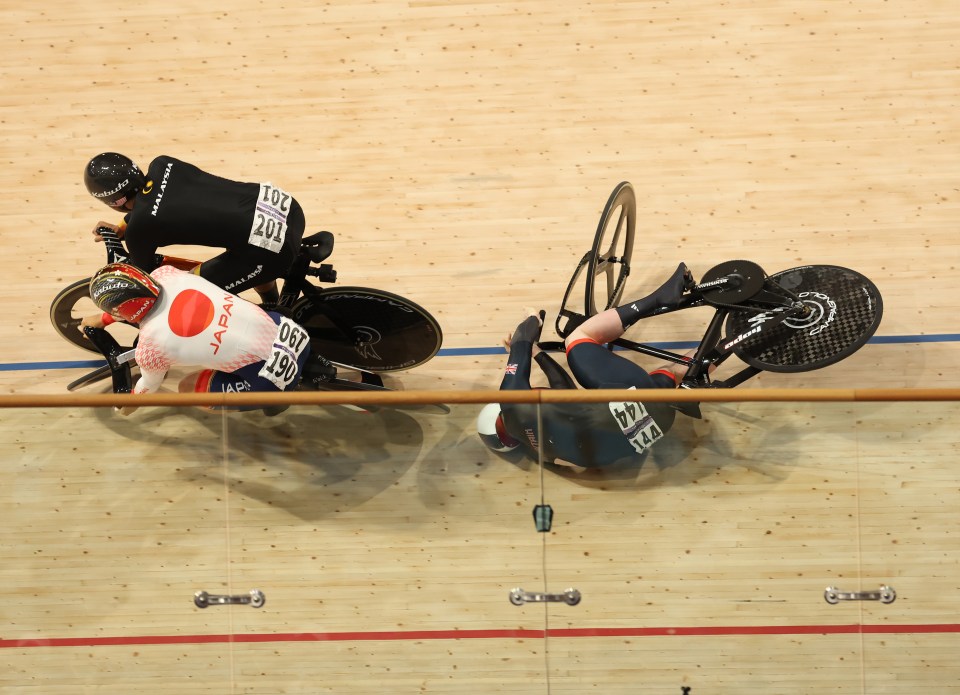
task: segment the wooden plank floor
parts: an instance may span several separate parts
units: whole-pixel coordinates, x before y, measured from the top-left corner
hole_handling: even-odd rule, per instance
[[[699,275],[721,261],[747,257],[771,272],[809,263],[848,265],[877,282],[886,310],[877,340],[837,367],[800,375],[763,374],[744,387],[957,387],[960,181],[957,39],[960,23],[954,3],[664,2],[342,2],[276,5],[230,0],[209,8],[181,1],[111,9],[56,1],[2,8],[0,139],[1,394],[57,394],[82,371],[62,364],[92,358],[56,337],[46,315],[55,292],[103,263],[88,231],[111,215],[82,189],[81,167],[97,151],[121,150],[143,163],[167,153],[231,178],[272,181],[296,193],[312,230],[333,230],[341,284],[380,287],[418,300],[441,320],[449,353],[390,382],[398,388],[485,389],[498,385],[504,355],[489,353],[530,305],[555,313],[571,271],[591,240],[603,203],[618,181],[631,180],[638,195],[639,241],[627,295],[642,295],[683,260]],[[0,643],[2,692],[355,693],[623,693],[648,692],[865,693],[960,692],[956,632],[958,539],[950,515],[958,488],[956,404],[796,404],[713,405],[702,421],[684,420],[641,468],[577,475],[489,453],[472,434],[476,406],[355,413],[342,408],[295,408],[274,419],[150,408],[122,421],[104,409],[5,409],[2,421]],[[695,341],[708,317],[690,312],[637,327],[644,341]],[[581,605],[512,606],[509,589],[544,590],[581,589]],[[899,592],[895,603],[825,603],[824,587],[869,591],[885,581]],[[265,607],[194,607],[194,591],[241,593],[265,590]],[[536,534],[530,512],[544,499],[557,513],[552,534]]]

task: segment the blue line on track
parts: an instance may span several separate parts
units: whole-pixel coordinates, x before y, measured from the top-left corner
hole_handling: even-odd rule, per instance
[[[62,361],[11,363],[0,364],[0,372],[83,368],[94,369],[106,363],[102,360],[86,360],[84,361]],[[960,342],[960,333],[890,336],[874,336],[867,344],[895,344]],[[503,346],[491,347],[442,348],[437,355],[443,357],[464,356],[501,355],[505,352]],[[648,344],[653,347],[669,350],[691,349],[697,346],[697,342],[654,342]]]

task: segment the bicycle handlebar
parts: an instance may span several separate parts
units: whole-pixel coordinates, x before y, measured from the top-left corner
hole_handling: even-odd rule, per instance
[[[132,376],[129,358],[129,351],[124,351],[113,337],[105,329],[88,326],[83,328],[83,332],[87,337],[106,359],[111,372],[114,393],[130,393],[132,389]]]

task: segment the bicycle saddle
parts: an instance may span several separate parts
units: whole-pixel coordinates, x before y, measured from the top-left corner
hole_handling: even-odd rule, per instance
[[[301,249],[308,257],[311,262],[315,263],[319,263],[329,257],[332,253],[334,245],[334,235],[328,231],[321,231],[303,239],[301,243]]]

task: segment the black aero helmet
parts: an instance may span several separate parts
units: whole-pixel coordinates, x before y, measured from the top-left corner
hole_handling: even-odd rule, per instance
[[[131,159],[118,153],[108,152],[93,157],[86,166],[84,172],[84,182],[89,193],[102,202],[112,208],[122,208],[143,186],[145,182],[144,174]]]

